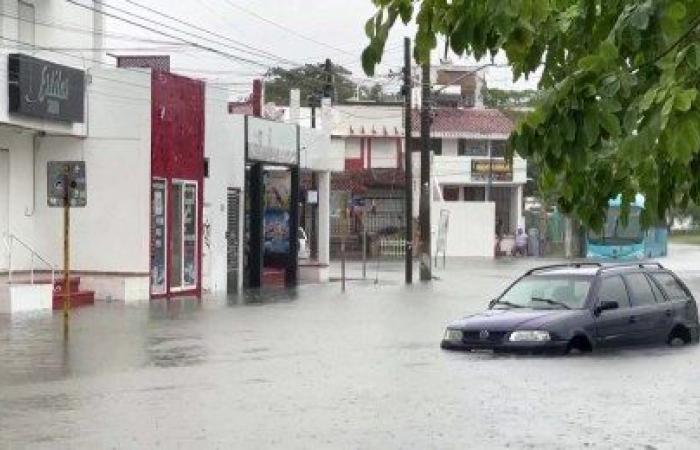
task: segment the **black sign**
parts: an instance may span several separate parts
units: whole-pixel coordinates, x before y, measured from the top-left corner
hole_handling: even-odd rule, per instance
[[[32,117],[67,122],[75,122],[82,123],[84,119],[84,101],[85,79],[84,71],[39,59],[22,54],[9,54],[9,112]]]
[[[47,194],[49,207],[64,207],[67,198],[70,207],[85,207],[87,203],[86,180],[86,170],[84,161],[49,161],[47,164]]]

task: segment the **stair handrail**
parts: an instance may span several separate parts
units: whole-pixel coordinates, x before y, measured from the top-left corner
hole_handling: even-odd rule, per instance
[[[15,242],[29,252],[31,257],[30,262],[30,284],[35,284],[34,269],[34,263],[36,258],[38,260],[51,270],[51,280],[52,290],[55,285],[55,275],[56,267],[37,251],[19,237],[12,233],[6,232],[2,237],[8,252],[8,283],[12,285],[12,278],[13,270],[12,266],[13,244]]]

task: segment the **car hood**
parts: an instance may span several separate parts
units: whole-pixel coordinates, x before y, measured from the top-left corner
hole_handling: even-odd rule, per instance
[[[564,320],[580,313],[578,310],[537,310],[522,308],[524,309],[499,309],[489,310],[476,314],[468,316],[453,322],[448,327],[466,330],[510,331],[518,329],[539,329],[554,321]]]

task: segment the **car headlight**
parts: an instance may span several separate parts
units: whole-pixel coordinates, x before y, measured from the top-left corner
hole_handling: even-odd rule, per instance
[[[445,330],[444,340],[449,341],[453,341],[453,342],[462,340],[463,334],[461,330],[453,329],[449,329],[449,328]]]
[[[532,330],[534,331],[516,331],[510,334],[509,341],[514,342],[546,342],[551,340],[550,332],[546,331]]]

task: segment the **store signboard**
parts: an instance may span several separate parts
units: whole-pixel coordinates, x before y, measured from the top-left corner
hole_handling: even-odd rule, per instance
[[[247,117],[247,140],[246,144],[248,161],[285,165],[297,165],[299,161],[298,152],[298,139],[297,126],[295,125],[267,120],[255,117]]]
[[[513,180],[513,173],[512,166],[508,161],[501,159],[479,159],[475,158],[471,160],[471,180],[474,182],[487,182],[490,178],[492,181],[509,182]]]
[[[8,55],[9,72],[8,76],[9,84],[9,112],[20,115],[43,119],[73,123],[83,123],[84,117],[85,71],[57,64],[23,54],[16,53]]]

